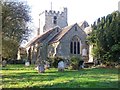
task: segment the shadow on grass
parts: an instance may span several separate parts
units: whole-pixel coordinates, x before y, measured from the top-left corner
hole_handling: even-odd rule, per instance
[[[31,67],[20,67],[20,66],[16,68],[16,66],[18,65],[10,67],[10,66],[4,68],[4,70],[2,70],[6,73],[3,73],[3,84],[7,84],[8,83],[12,84],[17,83],[15,84],[30,82],[30,86],[29,84],[28,87],[37,88],[91,88],[89,87],[100,88],[104,87],[107,88],[117,88],[118,86],[118,81],[115,81],[117,78],[113,76],[117,76],[118,74],[118,70],[114,69],[96,68],[87,69],[83,69],[78,71],[79,70],[67,70],[66,68],[64,72],[58,72],[58,70],[53,68],[45,71],[45,73],[38,73],[37,70],[35,70],[33,66]],[[110,79],[113,79],[114,81],[110,81]],[[112,75],[113,77],[108,77]],[[10,69],[10,74],[9,72]],[[16,70],[17,72],[14,71]],[[98,80],[101,79],[100,81]],[[38,84],[35,83],[37,82]],[[45,84],[42,83],[44,82]],[[58,79],[58,83],[57,81]],[[15,72],[12,72],[13,71]],[[102,80],[103,79],[105,80]]]
[[[106,82],[108,81],[102,82],[93,81],[83,82],[78,82],[73,80],[73,81],[70,80],[69,82],[65,82],[64,84],[64,82],[58,83],[54,83],[50,85],[34,86],[30,87],[31,88],[119,88],[118,83],[118,81]]]
[[[95,75],[90,78],[99,78],[99,75],[110,74],[118,74],[118,72],[114,70],[102,69],[84,69],[82,70],[78,70],[80,71],[75,70],[77,71],[74,70],[70,71],[71,70],[67,70],[63,72],[58,72],[57,70],[53,70],[53,71],[48,70],[44,73],[38,73],[38,72],[34,70],[30,72],[20,72],[13,74],[15,73],[12,74],[2,75],[3,80],[5,78],[18,79],[27,78],[27,79],[36,77],[37,79],[41,78],[39,79],[43,78],[47,78],[45,77],[51,78],[66,77],[66,78],[69,77],[80,77],[81,74],[81,76],[90,75]]]

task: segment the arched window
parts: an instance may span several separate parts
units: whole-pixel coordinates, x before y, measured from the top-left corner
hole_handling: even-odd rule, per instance
[[[76,47],[77,49],[76,44],[76,40],[74,43],[74,54],[76,54]]]
[[[79,55],[80,53],[80,42],[77,42],[77,51]]]
[[[70,53],[73,54],[73,42],[71,42],[70,45]]]
[[[78,36],[74,36],[71,41],[70,44],[70,53],[73,54],[80,54],[80,40]]]

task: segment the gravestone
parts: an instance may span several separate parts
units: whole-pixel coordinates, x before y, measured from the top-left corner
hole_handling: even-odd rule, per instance
[[[87,56],[87,49],[84,48],[82,51],[82,56]]]
[[[25,62],[25,66],[30,66],[30,62]]]
[[[38,72],[40,73],[44,73],[45,69],[43,64],[42,64],[38,66]]]
[[[58,64],[58,71],[64,71],[65,65],[64,67],[64,62],[62,61],[61,60]]]
[[[79,70],[80,69],[84,68],[84,61],[79,61],[78,68],[79,66]]]
[[[7,64],[6,60],[3,60],[2,63],[2,67],[5,67]]]

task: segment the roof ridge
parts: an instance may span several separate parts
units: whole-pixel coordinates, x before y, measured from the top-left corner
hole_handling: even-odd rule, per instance
[[[72,27],[76,24],[78,24],[76,23],[74,24],[73,24],[69,26],[64,27],[54,38],[50,40],[50,43],[56,42],[60,40]],[[64,33],[64,31],[65,31],[65,32]]]
[[[38,35],[35,37],[25,46],[26,49],[28,46],[30,46],[31,44],[34,43],[37,39],[41,38],[44,35],[50,32],[50,31],[53,31],[53,30],[58,27],[55,27],[48,30],[42,34],[44,34]],[[59,27],[58,28],[59,28]]]

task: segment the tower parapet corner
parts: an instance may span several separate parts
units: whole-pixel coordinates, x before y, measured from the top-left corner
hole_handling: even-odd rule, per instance
[[[62,16],[64,13],[65,12],[61,12],[60,15]]]
[[[67,7],[64,7],[64,11],[67,11]]]

